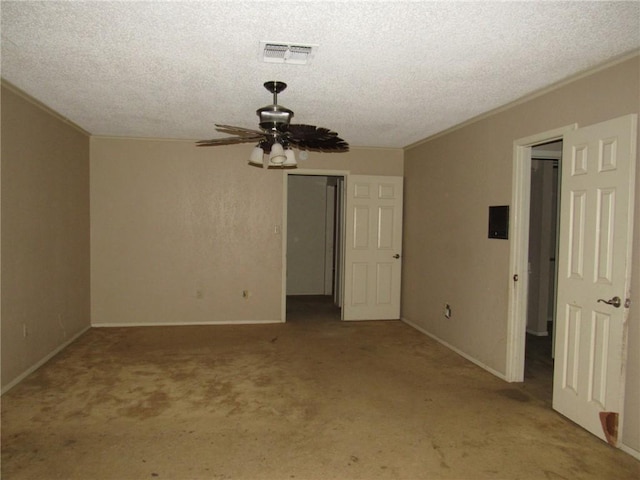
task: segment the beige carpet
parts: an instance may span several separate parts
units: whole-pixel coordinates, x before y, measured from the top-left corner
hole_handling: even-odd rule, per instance
[[[399,321],[340,323],[330,305],[308,298],[291,306],[286,324],[255,326],[169,327],[93,329],[2,397],[2,479],[7,480],[32,479],[473,479],[638,479],[640,462],[599,440],[549,409],[548,389],[536,385],[532,378],[522,384],[507,384]]]

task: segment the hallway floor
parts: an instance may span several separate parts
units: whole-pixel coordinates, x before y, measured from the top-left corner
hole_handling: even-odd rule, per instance
[[[539,400],[545,402],[548,407],[552,409],[553,383],[553,371],[554,365],[552,357],[552,341],[550,337],[541,337],[527,334],[526,338],[525,355],[525,363],[524,382],[523,387],[527,389],[528,393],[535,397]]]
[[[339,311],[321,298],[303,297],[289,304],[286,324],[92,329],[2,397],[2,477],[6,480],[37,479],[174,479],[289,479],[457,479],[617,479],[638,479],[640,463],[621,451],[611,447],[551,410],[532,369],[523,384],[507,384],[400,321],[339,322]]]

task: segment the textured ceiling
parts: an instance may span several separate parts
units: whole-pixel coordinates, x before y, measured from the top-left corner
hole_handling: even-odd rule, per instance
[[[2,77],[94,135],[197,139],[216,138],[215,122],[257,129],[256,109],[271,102],[271,96],[261,85],[268,80],[286,81],[289,88],[279,95],[279,103],[295,112],[294,123],[307,123],[334,129],[353,146],[403,147],[640,47],[640,2],[525,2],[289,1],[59,2],[2,1]],[[259,58],[261,40],[320,45],[310,65],[263,63]]]

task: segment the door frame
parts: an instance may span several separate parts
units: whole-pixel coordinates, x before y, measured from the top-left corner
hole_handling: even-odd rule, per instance
[[[563,127],[515,140],[513,144],[513,159],[512,198],[509,221],[511,238],[509,268],[509,286],[507,341],[507,353],[505,373],[505,380],[509,382],[522,382],[524,378],[525,351],[528,293],[528,270],[529,228],[531,181],[531,157],[532,147],[541,144],[556,141],[563,140],[565,134],[578,128],[577,122]],[[561,177],[558,184],[561,190]]]
[[[342,177],[345,183],[346,179],[350,172],[343,170],[302,169],[284,170],[283,193],[283,208],[281,233],[282,237],[282,277],[281,316],[281,322],[286,323],[287,274],[287,234],[288,230],[287,226],[288,222],[288,181],[289,175],[322,176],[326,177],[331,176],[338,177]],[[342,228],[342,234],[340,235],[338,248],[343,252],[344,246],[344,228]],[[344,224],[344,212],[345,200],[343,197],[342,206],[342,221]],[[344,270],[342,267],[340,274],[344,281]],[[342,193],[344,198],[346,189]],[[342,262],[344,259],[342,255]]]

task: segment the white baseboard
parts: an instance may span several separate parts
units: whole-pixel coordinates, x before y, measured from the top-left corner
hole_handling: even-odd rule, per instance
[[[635,458],[635,459],[640,460],[640,451],[636,450],[621,443],[619,446],[620,450],[630,455]]]
[[[441,339],[427,331],[423,328],[413,323],[409,320],[403,317],[401,320],[408,325],[435,340],[461,356],[471,362],[492,374],[501,379],[507,381],[505,374],[498,371],[488,366],[476,359],[470,356],[466,353],[451,345],[445,341]]]
[[[210,326],[233,325],[245,325],[272,324],[285,323],[281,318],[276,320],[248,320],[226,321],[196,322],[171,322],[133,323],[92,323],[91,327],[96,328],[106,328],[139,327],[179,326]]]
[[[12,381],[4,387],[2,389],[0,395],[4,395],[8,391],[19,383],[32,373],[34,372],[43,365],[82,335],[91,328],[91,326],[87,326],[78,333],[55,349]]]

